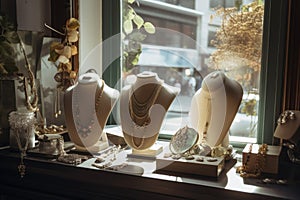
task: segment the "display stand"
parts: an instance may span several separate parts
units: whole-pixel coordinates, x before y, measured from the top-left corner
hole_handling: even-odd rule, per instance
[[[163,150],[163,146],[159,144],[156,143],[149,148],[144,150],[140,150],[132,149],[132,153],[131,154],[127,154],[127,157],[132,158],[143,158],[143,159],[147,158],[152,159],[156,159],[156,158]]]
[[[107,148],[109,145],[107,135],[103,130],[115,104],[119,96],[119,92],[116,89],[108,87],[105,83],[97,74],[91,73],[87,73],[80,76],[77,84],[67,89],[64,95],[65,121],[70,139],[75,145],[77,151],[83,152],[96,153]]]
[[[179,89],[169,85],[159,78],[157,74],[152,72],[142,72],[136,76],[136,81],[131,85],[123,87],[120,96],[120,117],[123,135],[126,143],[134,150],[133,155],[144,155],[148,156],[159,154],[160,148],[153,146],[157,140],[163,120],[168,109],[179,92]]]
[[[76,151],[83,152],[98,153],[100,151],[107,149],[109,146],[107,135],[105,132],[103,132],[100,139],[97,143],[92,146],[88,147],[82,147],[75,144]]]
[[[171,152],[169,152],[165,150],[164,153],[162,153],[157,157],[156,162],[156,171],[159,172],[166,174],[170,174],[178,173],[183,174],[198,175],[212,177],[219,177],[222,171],[224,170],[225,166],[225,161],[224,157],[220,157],[214,158],[207,156],[205,156],[193,155],[194,159],[192,160],[188,160],[183,157],[178,159],[174,159],[171,157],[167,157],[167,159],[164,155]]]

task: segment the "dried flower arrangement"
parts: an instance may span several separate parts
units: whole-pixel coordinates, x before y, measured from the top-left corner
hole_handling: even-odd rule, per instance
[[[64,33],[60,33],[59,31],[55,30],[50,27],[46,25],[47,27],[65,37],[61,43],[57,42],[53,42],[50,48],[50,56],[48,60],[55,63],[57,62],[58,64],[57,68],[57,72],[54,78],[58,84],[57,88],[61,89],[63,91],[67,89],[70,86],[74,84],[78,74],[79,67],[72,64],[72,56],[77,55],[78,53],[77,46],[74,44],[78,41],[79,37],[78,29],[80,25],[78,20],[74,18],[69,18],[71,19],[67,20]]]
[[[61,42],[53,42],[50,47],[50,55],[48,59],[49,61],[54,63],[57,68],[57,72],[54,77],[55,81],[58,83],[57,86],[56,96],[55,103],[55,118],[62,114],[60,105],[61,101],[60,95],[61,97],[61,91],[65,91],[69,87],[75,84],[78,76],[79,66],[72,64],[72,56],[78,55],[78,50],[76,44],[79,39],[79,33],[78,31],[80,24],[78,20],[74,18],[69,18],[66,22],[64,29],[64,33],[62,33],[45,24],[46,27],[56,32],[64,37]]]
[[[218,49],[210,56],[210,61],[214,68],[222,69],[228,71],[229,71],[236,67],[247,67],[247,73],[244,72],[237,74],[236,79],[244,80],[248,81],[252,78],[251,74],[260,70],[261,63],[263,23],[264,7],[262,1],[255,1],[251,3],[243,6],[239,12],[237,7],[231,8],[220,8],[216,10],[216,15],[211,17],[219,16],[222,20],[221,26],[216,33],[216,40],[212,40],[211,43]]]

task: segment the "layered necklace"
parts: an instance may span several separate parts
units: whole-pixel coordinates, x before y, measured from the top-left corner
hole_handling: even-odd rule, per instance
[[[129,100],[129,111],[131,118],[136,125],[136,126],[143,127],[144,127],[150,124],[151,120],[149,115],[149,111],[156,101],[161,90],[162,86],[161,84],[156,84],[156,85],[149,97],[143,102],[140,101],[137,97],[135,93],[137,91],[133,91],[133,86],[132,89],[131,94],[132,94]]]
[[[162,84],[156,84],[155,88],[152,91],[152,92],[146,100],[142,101],[139,100],[135,93],[137,90],[134,91],[132,86],[131,89],[131,95],[129,99],[129,112],[131,119],[133,127],[136,130],[141,130],[141,128],[144,132],[146,128],[150,125],[151,121],[150,114],[149,112],[151,108],[155,103],[159,95],[162,88]],[[132,145],[133,143],[135,149],[141,149],[139,148],[143,146],[144,141],[144,137],[137,137],[141,139],[141,141],[139,145],[137,145],[133,135],[132,140]],[[144,92],[142,91],[140,90],[140,92]]]
[[[102,84],[100,89],[98,91],[98,86],[96,89],[95,97],[95,101],[94,106],[88,106],[86,107],[90,109],[85,109],[84,111],[80,110],[81,106],[79,105],[79,101],[80,95],[79,97],[79,92],[74,91],[74,103],[72,104],[75,116],[74,117],[75,126],[78,134],[83,138],[86,138],[92,131],[93,126],[95,122],[95,119],[97,119],[96,113],[99,108],[100,102],[100,100],[103,94],[104,90],[104,86],[105,84],[103,80],[102,79]],[[82,119],[82,112],[88,112],[88,119],[86,119],[86,122],[83,122]],[[86,97],[82,97],[80,98],[84,98]]]

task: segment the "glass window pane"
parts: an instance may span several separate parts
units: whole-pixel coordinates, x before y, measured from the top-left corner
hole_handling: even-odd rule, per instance
[[[178,5],[181,6],[193,9],[195,8],[195,0],[179,0]]]
[[[209,31],[208,34],[208,44],[206,44],[210,47],[215,47],[211,44],[213,43],[211,42],[216,40],[216,32],[214,31]]]
[[[241,2],[243,1],[237,0],[225,0],[225,8],[228,8],[236,6],[235,5],[235,1],[238,2],[240,1]]]
[[[225,0],[211,0],[209,1],[210,5],[210,8],[224,7],[225,5]]]
[[[261,13],[251,13],[254,5],[249,5],[252,1],[247,1],[243,10],[248,10],[243,15],[248,15],[243,20],[249,19],[249,21],[238,21],[241,17],[239,9],[235,7],[235,0],[215,0],[187,1],[182,0],[180,1],[163,1],[167,3],[177,5],[181,4],[190,5],[194,4],[194,13],[186,13],[179,10],[170,10],[168,6],[158,8],[164,12],[157,14],[156,0],[151,4],[144,5],[142,0],[139,6],[135,6],[136,11],[146,22],[150,22],[154,25],[156,30],[155,34],[149,34],[143,32],[147,37],[140,41],[141,52],[133,70],[128,72],[135,74],[145,71],[151,71],[155,72],[168,84],[175,87],[180,87],[181,91],[169,109],[162,127],[162,132],[174,135],[176,130],[189,123],[189,118],[188,114],[191,108],[191,102],[194,95],[201,87],[202,80],[210,73],[216,70],[221,70],[229,77],[239,82],[243,88],[243,95],[241,104],[229,131],[231,140],[245,141],[250,138],[255,143],[257,135],[258,106],[259,102],[259,83],[262,29],[263,7]],[[237,35],[233,38],[231,31],[222,35],[223,27],[221,18],[228,20],[230,19],[229,15],[218,16],[210,9],[221,6],[232,9],[231,10],[231,17],[235,18],[238,22],[232,25]],[[214,15],[214,23],[211,23],[211,16]],[[194,14],[198,12],[204,14]],[[227,27],[226,32],[231,27]],[[233,13],[232,8],[236,9]],[[249,31],[245,31],[248,27]]]

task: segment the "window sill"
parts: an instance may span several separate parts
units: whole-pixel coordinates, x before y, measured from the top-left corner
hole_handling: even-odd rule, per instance
[[[143,196],[151,198],[177,199],[186,198],[193,199],[203,197],[213,198],[248,199],[262,198],[267,199],[282,198],[297,199],[300,195],[299,187],[300,185],[299,181],[291,181],[287,186],[277,185],[267,185],[262,183],[257,179],[242,179],[235,171],[235,167],[232,167],[232,163],[227,163],[225,169],[218,178],[212,178],[196,176],[167,175],[155,173],[155,160],[150,160],[130,159],[122,157],[128,163],[144,167],[144,174],[141,176],[96,169],[91,166],[94,158],[76,167],[55,162],[55,161],[27,157],[25,160],[26,168],[26,176],[22,179],[18,176],[17,167],[19,163],[19,159],[18,154],[12,152],[8,149],[0,150],[0,157],[1,161],[0,170],[0,187],[5,190],[1,190],[0,195],[15,195],[17,191],[25,191],[29,194],[55,197],[76,198],[82,198],[86,199],[98,197],[131,199]],[[36,186],[41,182],[43,186]]]

